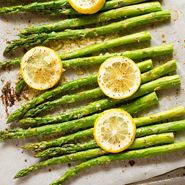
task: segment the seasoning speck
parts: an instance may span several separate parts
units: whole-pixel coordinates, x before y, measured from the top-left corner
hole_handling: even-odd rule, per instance
[[[68,167],[71,167],[71,163],[68,163]]]
[[[130,160],[129,162],[130,166],[134,166],[135,165],[135,161],[134,160]]]

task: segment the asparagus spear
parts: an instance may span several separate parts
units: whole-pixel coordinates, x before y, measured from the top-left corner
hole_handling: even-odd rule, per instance
[[[159,2],[148,2],[150,3],[146,3],[128,6],[120,8],[107,11],[102,13],[86,16],[82,16],[78,18],[67,19],[50,24],[35,26],[23,29],[20,33],[20,35],[25,35],[45,33],[49,33],[55,31],[55,32],[62,31],[66,29],[70,29],[77,28],[84,26],[98,23],[107,22],[112,20],[130,17],[158,11],[162,10],[161,5]]]
[[[106,152],[100,148],[94,148],[96,149],[91,149],[84,151],[79,152],[72,154],[62,156],[58,157],[54,157],[50,159],[36,163],[37,164],[32,165],[29,167],[18,172],[15,177],[16,178],[22,177],[32,172],[45,167],[52,165],[61,164],[73,161],[83,161],[88,159],[93,158],[106,154],[108,152]],[[173,133],[167,133],[169,134],[157,135],[146,137],[140,138],[135,140],[131,148],[132,149],[138,149],[153,146],[159,144],[171,143],[174,141],[174,137]]]
[[[140,42],[147,41],[151,40],[151,34],[148,32],[139,32],[141,33],[137,33],[129,35],[106,41],[103,41],[105,42],[90,45],[83,48],[78,49],[73,51],[67,52],[65,52],[60,55],[62,59],[67,60],[65,59],[70,59],[79,57],[86,56],[93,53],[99,52],[106,49],[117,47],[122,45]]]
[[[137,158],[144,158],[158,155],[165,154],[172,152],[183,150],[185,150],[185,142],[183,141],[181,142],[177,142],[177,143],[159,146],[151,147],[149,148],[136,150],[124,152],[119,154],[110,154],[89,160],[80,164],[75,167],[70,169],[60,178],[56,181],[50,184],[51,185],[60,185],[67,180],[83,171],[92,167],[100,165],[109,163],[113,161],[120,160],[125,160]]]
[[[29,37],[25,38],[21,38],[17,40],[12,41],[6,48],[4,52],[4,54],[6,54],[13,50],[14,50],[20,47],[30,48],[36,45],[44,44],[52,40],[69,39],[91,37],[97,36],[104,35],[114,32],[118,32],[127,29],[136,28],[134,27],[141,26],[151,24],[157,22],[165,21],[170,19],[170,11],[166,10],[167,11],[161,11],[147,14],[127,19],[117,22],[102,26],[94,28],[90,28],[75,30],[67,30],[63,32],[59,32],[45,33],[33,35]]]
[[[100,11],[100,12],[113,9],[118,8],[129,5],[142,3],[143,2],[150,1],[148,0],[123,0],[125,1],[121,0],[113,0],[115,1],[110,1],[106,2],[104,6]],[[57,15],[81,15],[73,9],[71,8],[58,8],[60,9],[43,10],[43,13],[48,13],[48,14],[56,16]]]
[[[6,14],[22,12],[37,11],[39,11],[52,8],[55,9],[55,8],[64,7],[65,7],[67,4],[69,8],[69,5],[66,0],[56,0],[56,1],[40,2],[36,2],[25,5],[24,6],[20,5],[16,6],[4,7],[0,8],[0,14]]]
[[[34,116],[39,114],[40,113],[44,112],[48,110],[50,111],[59,107],[63,105],[72,103],[77,102],[83,101],[89,99],[94,99],[101,98],[105,96],[99,88],[95,88],[90,90],[84,91],[74,94],[67,95],[63,96],[62,97],[58,99],[53,101],[49,101],[34,108],[29,110],[24,116],[24,118],[30,117],[34,117]]]
[[[0,69],[5,69],[3,68],[14,66],[18,66],[20,63],[20,59],[16,58],[17,59],[12,59],[14,60],[0,62]]]
[[[63,63],[65,69],[71,68],[75,68],[83,66],[86,66],[99,65],[102,63],[107,59],[114,56],[124,56],[130,58],[134,60],[138,60],[140,59],[157,57],[167,55],[172,54],[173,50],[173,46],[171,44],[167,44],[165,45],[164,45],[153,47],[146,48],[132,51],[128,51],[121,53],[115,53],[107,54],[99,56],[88,57],[71,59],[69,60],[64,60]]]
[[[93,99],[104,97],[104,95],[100,89],[98,88],[90,90],[86,91],[85,91],[75,94],[70,95],[66,95],[58,99],[53,101],[49,101],[38,106],[34,108],[29,110],[24,116],[24,118],[29,117],[33,117],[39,114],[48,110],[52,110],[64,104],[69,103],[79,102],[90,98]],[[148,60],[141,62],[137,64],[141,72],[151,69],[152,65],[152,61],[151,60]]]
[[[98,146],[95,140],[92,140],[84,143],[72,144],[65,145],[62,147],[53,147],[45,150],[36,154],[35,157],[39,158],[46,159],[57,156],[61,156],[61,155],[74,153],[90,149],[98,148]],[[139,138],[135,139],[134,143],[133,144],[129,149],[130,150],[134,149],[138,149],[137,145],[140,148],[145,148],[156,145],[159,145],[172,143],[174,142],[174,138],[172,133],[166,133],[164,134],[152,135]]]
[[[63,60],[63,66],[65,69],[81,67],[82,66],[84,66],[99,65],[105,61],[108,58],[115,56],[120,56],[118,55],[124,56],[130,58],[134,60],[137,60],[146,58],[150,58],[172,54],[173,50],[173,48],[171,44],[166,44],[168,45],[163,45],[159,46],[146,48],[132,51],[129,51],[121,53],[117,53],[107,54],[100,56],[89,57],[79,58],[67,60]],[[13,59],[15,60],[3,61],[5,62],[0,62],[0,69],[7,66],[12,66],[21,64],[19,59]]]
[[[164,64],[154,68],[151,70],[142,74],[141,77],[141,82],[144,83],[145,83],[158,78],[162,76],[164,76],[170,73],[171,72],[175,71],[177,69],[176,62],[175,60],[170,60],[172,61],[169,61]]]
[[[182,121],[171,122],[163,124],[164,123],[160,124],[154,125],[143,127],[138,128],[137,130],[136,137],[142,137],[146,135],[155,134],[169,132],[174,131],[172,132],[176,131],[180,131],[185,129],[185,120],[180,120]]]
[[[5,131],[1,131],[0,134],[0,141],[7,140],[5,139],[21,138],[25,138],[37,136],[50,135],[59,133],[63,135],[67,133],[71,133],[80,130],[92,127],[93,124],[95,119],[97,118],[98,114],[94,114],[94,115],[76,120],[75,120],[68,122],[52,125],[47,125],[40,127],[35,128],[31,128],[24,130],[25,129],[20,129]],[[158,103],[158,99],[155,93],[150,93],[152,94],[147,95],[136,100],[123,107],[126,110],[131,113],[135,113],[139,111],[141,111],[149,107]],[[71,140],[83,137],[83,138],[89,136],[87,131],[83,131],[86,133],[80,133],[76,135],[70,136],[69,138],[65,138],[63,142],[68,142]],[[49,144],[44,142],[44,144],[42,142],[42,147],[45,143],[49,148]],[[168,83],[168,87],[172,85]],[[131,111],[135,111],[136,112],[131,112]],[[177,80],[173,81],[174,82]],[[135,106],[137,107],[132,107]]]
[[[141,73],[146,72],[152,69],[153,67],[153,63],[151,59],[147,59],[149,60],[146,60],[142,62],[137,63],[138,68],[139,68]]]
[[[136,93],[127,99],[117,100],[113,100],[109,98],[106,98],[90,103],[86,106],[84,106],[66,113],[61,113],[57,115],[47,116],[44,117],[26,118],[19,121],[21,125],[23,125],[28,124],[30,127],[43,125],[51,123],[54,123],[68,121],[74,119],[80,118],[87,115],[104,110],[110,108],[126,101],[126,100],[130,100],[139,97],[148,93],[149,92],[147,91],[143,91],[143,87],[147,86],[147,87],[151,85],[150,84],[150,83],[154,83],[156,82],[151,80],[154,80],[171,72],[176,70],[176,63],[173,59],[173,61],[170,61],[163,65],[155,68],[148,72],[141,74],[141,85],[143,82],[153,81],[149,83],[149,85],[147,84],[142,85]],[[151,89],[151,91],[148,91],[151,92],[155,90],[156,89]],[[101,91],[101,89],[100,88],[99,91],[99,95]],[[102,91],[102,95],[103,97],[103,93]]]
[[[174,118],[182,116],[185,114],[185,108],[183,106],[179,106],[179,107],[174,108],[167,111],[162,112],[150,115],[151,116],[148,116],[137,118],[134,119],[135,123],[137,126],[138,127],[144,126],[158,122],[171,119],[172,118]]]
[[[35,155],[36,158],[48,159],[55,156],[58,156],[67,154],[76,153],[76,152],[85,150],[97,148],[98,147],[95,141],[96,140],[91,140],[84,143],[70,144],[63,145],[62,147],[52,147],[40,152],[39,152],[36,154]]]
[[[16,83],[15,92],[16,90],[16,95],[20,95],[24,88],[25,88],[26,84],[24,80],[22,79],[21,79]]]
[[[76,80],[62,84],[57,87],[42,94],[33,99],[11,114],[10,115],[8,118],[7,123],[17,120],[23,117],[26,112],[30,109],[34,107],[39,104],[43,103],[43,102],[52,98],[60,94],[63,94],[72,90],[79,89],[79,88],[87,86],[93,84],[94,86],[97,82],[97,75],[92,75],[90,76]]]
[[[28,150],[39,150],[37,151],[43,150],[47,148],[54,147],[62,146],[62,145],[67,143],[76,141],[77,140],[81,140],[85,138],[88,138],[93,136],[93,128],[81,131],[80,131],[70,135],[64,136],[60,138],[50,141],[44,141],[39,143],[33,144],[29,144],[22,147]],[[169,119],[170,119],[182,116],[184,115],[184,107],[177,107],[177,108],[167,111],[155,114],[150,116],[138,118],[134,118],[134,120],[136,124],[137,127],[141,125],[145,126],[154,123],[168,119],[169,113],[171,113]],[[91,120],[91,124],[88,125],[89,127],[93,127],[95,119],[96,119],[98,115],[94,117],[93,116]],[[84,129],[84,127],[82,127],[78,130],[83,129]],[[152,96],[150,95],[147,97],[149,98]],[[77,122],[76,127],[78,124]],[[83,123],[82,126],[84,125]],[[73,124],[72,126],[74,127]],[[88,128],[87,126],[86,128]]]
[[[21,147],[24,149],[29,150],[31,150],[40,151],[51,147],[60,146],[64,144],[65,144],[76,141],[81,140],[79,141],[86,140],[93,137],[93,128],[89,128],[91,129],[88,129],[74,133],[69,135],[63,136],[54,140],[50,141],[43,141],[36,143],[31,144],[27,144]],[[91,125],[92,125],[95,123],[92,121],[93,119],[91,116]],[[95,120],[98,115],[96,113],[94,120]],[[6,135],[3,139],[6,137],[7,139]]]

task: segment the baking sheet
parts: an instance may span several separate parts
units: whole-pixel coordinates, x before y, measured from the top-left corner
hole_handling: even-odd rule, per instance
[[[103,185],[101,184],[111,185],[115,184],[120,185],[131,183],[146,179],[180,167],[185,166],[185,156],[184,158],[185,151],[161,156],[148,159],[144,159],[134,160],[135,164],[131,166],[129,161],[112,163],[112,164],[94,168],[82,174],[78,178],[74,178],[67,184],[74,185],[82,185],[80,184],[89,185]],[[152,45],[159,45],[163,43],[173,43],[174,47],[174,57],[178,63],[178,74],[181,76],[182,84],[180,89],[164,91],[159,93],[160,105],[152,108],[149,112],[156,112],[169,109],[178,105],[185,105],[185,98],[184,94],[185,84],[185,12],[185,0],[180,0],[176,1],[172,0],[165,0],[162,2],[165,9],[171,9],[172,13],[172,18],[171,23],[162,24],[154,28],[150,29],[153,36]],[[60,177],[69,167],[68,165],[60,165],[42,170],[33,174],[18,180],[14,180],[13,177],[19,170],[28,166],[36,162],[37,160],[27,153],[17,147],[22,145],[22,141],[8,141],[8,142],[0,144],[0,185],[45,185],[50,183]],[[23,16],[21,17],[11,16],[0,18],[0,60],[3,59],[2,54],[8,40],[14,39],[20,28],[28,24],[45,21],[45,18],[40,18],[33,16]],[[16,70],[10,70],[12,71],[0,72],[0,90],[4,86],[7,81],[11,81],[11,93],[14,94],[14,86],[16,79]],[[7,113],[11,112],[21,105],[22,101],[16,102],[14,106],[10,107],[6,110],[1,98],[0,103],[0,130],[7,128],[6,127],[5,121],[7,117]],[[182,133],[177,134],[176,139],[185,139],[183,131]],[[0,96],[3,94],[0,91]]]

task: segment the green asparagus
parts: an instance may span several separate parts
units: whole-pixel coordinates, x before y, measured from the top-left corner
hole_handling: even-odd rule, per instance
[[[136,130],[136,138],[150,135],[155,134],[165,133],[179,131],[185,130],[185,120],[180,120],[182,121],[177,121],[166,123],[158,124],[150,126],[141,127]],[[53,141],[43,142],[32,144],[28,144],[23,147],[25,149],[30,150],[34,150],[39,151],[50,147],[57,146],[62,140],[60,137],[57,141],[57,139]],[[89,137],[89,138],[93,136],[93,128],[89,129],[82,132],[86,134],[86,133],[88,134],[83,137]],[[78,139],[81,139],[83,138],[80,138],[81,132],[78,132]],[[72,137],[70,141],[74,141],[72,139]],[[64,137],[63,140],[64,142]],[[67,143],[62,143],[65,144]],[[68,140],[67,142],[69,142]]]
[[[153,156],[157,155],[166,154],[170,152],[173,152],[181,150],[185,150],[185,141],[181,141],[183,142],[177,142],[177,143],[159,146],[151,147],[149,148],[136,150],[124,152],[119,154],[110,154],[89,160],[80,164],[75,167],[68,170],[61,178],[54,182],[49,185],[60,185],[67,180],[83,171],[92,167],[100,165],[109,163],[112,161],[121,160],[125,160],[137,158],[144,158]]]
[[[57,156],[74,153],[85,150],[97,148],[98,146],[95,140],[92,140],[84,143],[72,144],[65,145],[61,147],[53,147],[45,150],[36,154],[35,157],[39,158],[46,159]],[[152,135],[141,138],[138,138],[136,139],[131,147],[129,147],[129,150],[134,149],[138,149],[137,145],[140,148],[146,148],[150,146],[172,143],[174,142],[174,138],[172,133],[166,133],[164,134]]]
[[[48,110],[50,111],[59,107],[63,105],[72,103],[76,102],[80,102],[89,99],[94,99],[101,98],[105,96],[99,88],[95,88],[90,90],[84,91],[74,94],[67,95],[63,96],[60,98],[53,101],[49,101],[34,108],[29,110],[24,116],[24,118],[31,117],[35,117],[35,115],[37,115]]]
[[[185,120],[180,120],[182,121],[177,121],[173,122],[165,123],[154,125],[143,127],[138,128],[136,133],[136,137],[141,137],[152,134],[156,134],[168,132],[180,131],[185,129]]]
[[[148,1],[150,0],[123,0],[125,1],[121,0],[115,0],[113,1],[107,1],[104,6],[100,11],[100,12],[113,9],[134,4],[137,4]],[[71,8],[58,8],[60,9],[43,10],[43,13],[48,13],[48,14],[56,16],[61,15],[79,15],[79,13],[73,9]]]
[[[152,60],[145,60],[147,61],[140,62],[137,64],[141,72],[145,72],[150,70],[154,67],[153,66]],[[24,81],[23,79],[22,79],[18,81],[16,85],[16,94],[19,95],[20,95],[23,90],[26,86],[27,85]],[[42,110],[38,110],[43,106],[40,107],[39,106],[37,110],[39,111],[38,113],[36,112],[34,113],[35,115],[39,113],[39,112],[43,110],[41,109]],[[26,116],[28,117],[32,117],[31,114],[30,116]],[[78,101],[80,101],[79,99],[81,98],[79,98]],[[46,105],[48,103],[47,101]],[[46,107],[45,105],[44,107]],[[24,117],[26,117],[25,115]]]
[[[25,138],[37,136],[42,136],[46,135],[59,134],[63,135],[69,133],[76,132],[76,131],[92,127],[93,124],[95,119],[97,118],[98,114],[94,114],[94,115],[76,120],[75,120],[68,122],[57,124],[50,125],[46,125],[41,127],[31,128],[25,130],[23,129],[18,129],[5,131],[1,131],[0,134],[0,141],[4,141],[2,140],[17,138],[17,139],[21,138]],[[152,93],[148,95],[147,95],[136,100],[123,107],[127,111],[136,111],[134,112],[129,112],[132,113],[136,113],[136,112],[144,110],[149,107],[158,103],[158,99],[156,93]],[[80,133],[78,136],[74,135],[64,139],[64,143],[74,139],[75,138],[86,137],[88,132],[84,132],[86,133]],[[172,80],[170,84],[168,82],[168,87],[171,86]],[[133,106],[137,107],[132,108]],[[173,81],[174,82],[177,80]],[[138,106],[135,105],[140,105]]]
[[[77,132],[73,134],[65,136],[62,137],[51,141],[45,141],[38,143],[25,145],[23,148],[29,150],[39,150],[37,151],[43,150],[47,148],[54,147],[62,146],[62,145],[67,143],[76,141],[77,140],[81,140],[85,138],[88,138],[93,136],[92,132],[93,132],[92,128],[87,130]],[[138,118],[134,118],[134,120],[136,124],[137,127],[141,125],[146,126],[157,122],[166,120],[168,117],[169,113],[172,113],[172,115],[170,115],[169,119],[176,118],[184,115],[184,107],[177,107],[177,108],[167,111],[155,114],[150,116]],[[93,127],[95,119],[97,118],[98,114],[96,116],[92,117],[91,118],[91,123],[87,126],[92,127]],[[77,130],[79,130],[86,129],[83,127]],[[150,98],[151,96],[151,95],[147,97]],[[78,124],[77,122],[76,127]],[[90,118],[90,117],[91,116],[87,117]],[[84,124],[81,125],[84,126]],[[153,119],[150,119],[151,118]]]
[[[20,59],[17,58],[12,60],[0,62],[0,69],[2,69],[13,66],[19,66],[20,62]]]
[[[57,1],[41,2],[36,2],[25,5],[24,6],[20,5],[16,6],[4,7],[0,8],[0,14],[6,14],[22,12],[35,11],[39,11],[52,8],[55,9],[55,8],[64,7],[65,7],[67,4],[69,8],[69,6],[68,2],[65,0],[55,0]]]
[[[164,64],[154,68],[151,70],[142,74],[141,77],[141,82],[144,83],[145,83],[158,78],[162,76],[164,76],[176,70],[177,69],[176,62],[175,60],[170,60],[172,61],[167,62]]]
[[[97,146],[95,141],[93,140],[90,141],[82,144],[71,144],[65,145],[62,147],[61,147],[59,139],[57,144],[57,142],[55,143],[54,147],[47,149],[35,155],[37,157],[43,158],[47,158],[61,154],[72,153],[83,150],[94,148]],[[137,127],[144,126],[159,122],[160,121],[168,120],[170,119],[179,117],[185,115],[185,107],[181,106],[174,108],[167,111],[162,112],[147,116],[138,118],[134,118],[135,123]]]
[[[83,57],[89,55],[93,53],[99,52],[107,49],[116,47],[127,44],[135,43],[139,43],[144,41],[148,41],[151,40],[151,34],[148,32],[141,32],[139,33],[133,34],[121,37],[119,37],[115,39],[110,40],[95,44],[90,45],[73,51],[67,52],[65,52],[60,55],[62,60],[63,58],[64,60],[68,59],[71,59],[79,57]]]
[[[124,7],[107,11],[102,13],[86,16],[82,16],[78,18],[67,19],[50,24],[35,26],[30,27],[25,29],[20,32],[21,35],[39,34],[42,33],[49,33],[55,31],[55,32],[62,31],[66,29],[70,29],[77,28],[88,25],[106,22],[117,19],[124,19],[129,17],[134,16],[145,14],[162,10],[161,5],[159,2],[148,2],[150,3],[145,3],[134,5]]]
[[[75,94],[70,95],[66,95],[58,99],[53,101],[49,101],[38,106],[34,108],[29,110],[24,116],[24,118],[29,117],[34,117],[39,114],[48,110],[52,110],[57,108],[58,107],[67,103],[67,104],[71,103],[78,102],[88,99],[94,99],[103,97],[104,95],[100,89],[98,88],[90,90],[86,91],[85,91]],[[141,62],[137,64],[141,72],[146,71],[152,68],[152,62],[151,60],[148,60]]]
[[[142,62],[137,63],[138,68],[139,68],[141,73],[143,73],[148,71],[152,69],[153,69],[153,63],[151,59],[147,59],[149,60],[146,60]]]
[[[61,147],[60,146],[58,147],[52,147],[40,152],[36,153],[35,156],[37,158],[47,159],[55,156],[58,156],[67,154],[76,153],[76,152],[85,150],[97,148],[98,147],[95,141],[96,140],[92,140],[82,143],[70,144],[66,144]]]
[[[35,106],[44,102],[60,94],[63,94],[69,91],[74,89],[74,90],[79,88],[82,87],[93,84],[94,85],[98,84],[97,83],[97,76],[95,75],[91,75],[91,76],[81,79],[73,81],[63,84],[52,90],[50,90],[44,93],[39,96],[38,96],[11,114],[10,115],[8,118],[7,123],[20,119],[21,119],[28,110],[35,107]],[[169,50],[172,51],[172,48],[170,44],[168,48],[169,49],[165,48],[169,51]],[[146,53],[142,53],[143,57],[145,54]],[[154,55],[155,57],[155,54]]]
[[[52,165],[61,164],[73,161],[83,161],[88,159],[93,158],[106,154],[108,152],[106,152],[100,148],[94,148],[96,149],[91,149],[84,151],[79,152],[72,154],[62,156],[58,157],[54,157],[50,159],[36,163],[37,164],[32,165],[29,167],[18,172],[15,177],[16,178],[22,177],[32,172],[45,167]],[[157,135],[135,139],[135,141],[132,146],[131,149],[138,149],[153,146],[158,144],[173,143],[174,139],[174,137],[173,133],[167,133],[169,134]]]
[[[148,116],[137,118],[134,119],[135,123],[137,126],[138,127],[144,126],[158,122],[171,119],[172,118],[180,117],[181,116],[185,115],[185,107],[181,106],[174,108],[167,111],[162,112],[150,115],[151,116]]]
[[[44,33],[40,34],[36,34],[26,38],[21,38],[17,40],[12,41],[6,48],[4,52],[4,54],[6,54],[13,50],[14,50],[21,47],[28,48],[32,47],[36,45],[44,44],[48,42],[53,40],[68,39],[91,37],[109,34],[110,33],[117,32],[128,29],[134,28],[138,26],[141,26],[151,24],[157,22],[165,21],[170,19],[170,11],[166,10],[167,11],[161,11],[147,14],[127,19],[117,22],[102,26],[93,28],[89,28],[76,30],[68,30],[61,32]]]
[[[138,60],[147,58],[151,58],[161,56],[172,54],[173,50],[173,48],[171,44],[166,44],[168,45],[163,45],[159,46],[146,48],[133,51],[129,51],[121,53],[117,53],[107,54],[100,56],[89,57],[79,58],[67,60],[63,60],[63,66],[65,69],[81,67],[84,66],[99,65],[105,61],[108,58],[115,56],[120,56],[118,55],[124,56],[130,58],[134,60]],[[21,64],[19,59],[13,59],[15,60],[3,61],[5,62],[0,62],[0,69],[7,66],[12,66]]]
[[[34,3],[24,6],[20,5],[22,6],[5,7],[0,9],[0,14],[10,14],[14,13],[32,11],[36,11],[40,12],[41,10],[44,14],[45,12],[54,15],[78,15],[80,14],[73,9],[71,8],[67,1],[65,3],[65,0],[63,1],[58,1],[53,0],[55,1],[46,2],[45,1],[43,5],[43,2],[38,4]],[[104,6],[101,10],[102,11],[109,10],[114,8],[118,8],[124,6],[135,4],[147,1],[149,0],[123,0],[125,1],[119,0],[113,0],[115,1],[110,1],[106,2]]]
[[[26,84],[24,80],[22,79],[21,79],[16,83],[15,92],[16,90],[16,95],[20,95],[24,88],[25,88]]]
[[[109,98],[102,99],[88,104],[87,106],[84,106],[66,113],[61,113],[57,115],[47,116],[44,117],[26,118],[19,121],[21,125],[26,125],[27,123],[30,127],[43,125],[51,123],[54,123],[68,121],[74,119],[80,118],[87,115],[104,110],[115,106],[128,100],[139,97],[148,93],[148,92],[149,91],[143,91],[143,87],[148,86],[146,87],[150,86],[150,83],[154,83],[156,82],[151,80],[154,80],[161,77],[162,76],[164,76],[170,72],[175,71],[176,69],[176,63],[173,59],[173,61],[170,61],[163,65],[155,68],[148,72],[141,74],[141,83],[151,81],[147,84],[142,85],[136,93],[130,97],[126,99],[118,100],[113,100]],[[156,89],[151,89],[149,93],[155,90]],[[103,93],[102,91],[102,95],[103,97]],[[101,89],[98,90],[101,91]],[[100,93],[101,92],[97,93],[100,94]]]
[[[80,130],[84,128],[88,128],[88,124],[90,124],[89,128],[90,127],[92,126],[92,119],[87,117],[80,119],[69,122],[58,124],[52,125],[48,125],[40,127],[29,129],[25,130],[21,129],[9,131],[1,131],[0,138],[0,140],[4,140],[14,138],[24,138],[36,136],[48,135],[56,133],[62,133],[60,132],[66,133],[67,131],[70,132],[74,132],[79,130],[79,126],[80,128]],[[151,81],[149,85],[147,88],[146,83],[143,88],[143,90],[148,92],[152,90],[150,89],[163,89],[175,86],[180,84],[180,79],[178,75],[173,76],[165,77],[164,77],[155,81],[152,84]],[[153,101],[154,103],[155,104],[157,99],[156,98],[155,94],[151,95],[149,95],[145,97],[143,97],[143,105],[145,107],[151,106]],[[74,123],[73,127],[68,126],[71,125],[73,125],[71,124]],[[144,99],[147,99],[147,101],[145,100]],[[77,124],[75,123],[79,123],[80,124]],[[142,107],[137,107],[140,108]]]
[[[165,45],[164,45],[153,47],[146,48],[132,51],[128,51],[121,53],[115,53],[107,54],[99,56],[88,57],[72,59],[63,61],[63,65],[65,69],[71,68],[75,68],[83,66],[90,66],[99,65],[101,64],[107,59],[114,56],[124,56],[130,58],[134,60],[138,60],[148,58],[152,58],[172,54],[173,50],[173,46],[171,44],[167,44]]]
[[[76,80],[62,84],[59,86],[40,95],[33,99],[11,114],[10,115],[8,118],[7,123],[18,120],[18,119],[22,118],[27,111],[32,108],[39,104],[43,103],[43,102],[52,98],[60,94],[63,94],[68,92],[72,90],[79,89],[79,88],[87,86],[93,84],[93,85],[97,84],[97,75],[92,75],[90,76]]]

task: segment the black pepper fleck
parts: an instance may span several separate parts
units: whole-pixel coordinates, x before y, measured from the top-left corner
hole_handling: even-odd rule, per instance
[[[71,163],[68,163],[68,167],[71,167]]]
[[[134,160],[130,160],[129,162],[130,166],[134,166],[135,165],[135,161]]]

